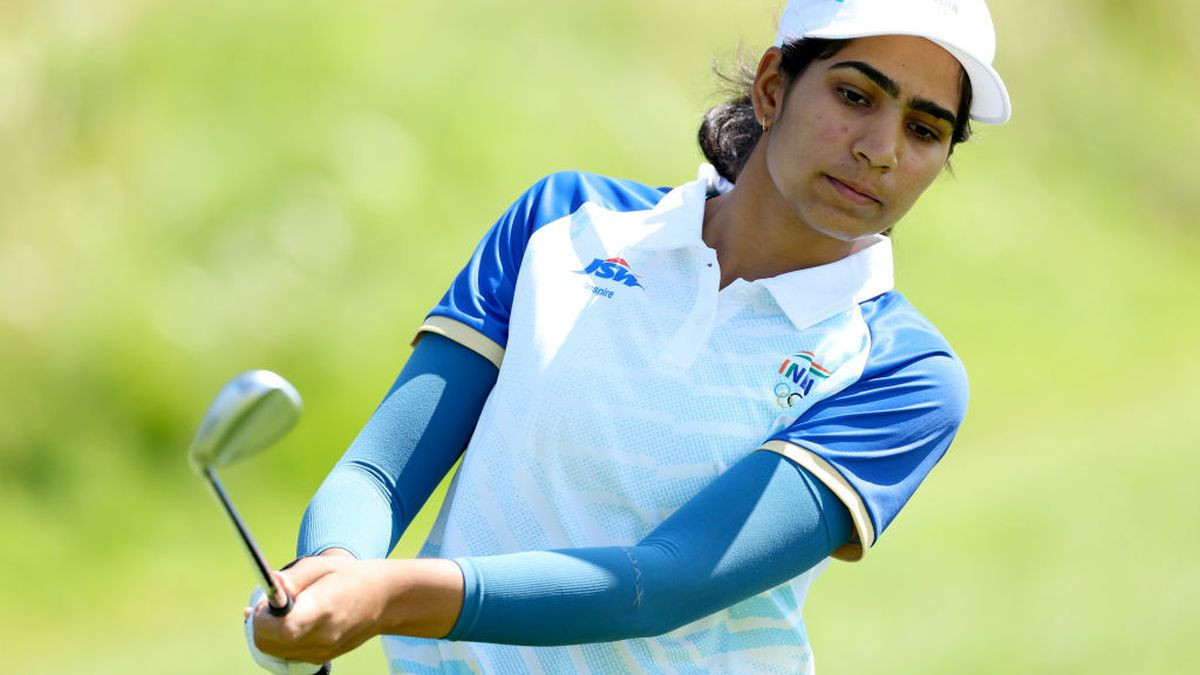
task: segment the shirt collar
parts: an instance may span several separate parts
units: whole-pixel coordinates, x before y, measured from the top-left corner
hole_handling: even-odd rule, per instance
[[[875,235],[867,247],[845,258],[820,266],[798,270],[752,282],[765,288],[797,329],[805,329],[863,302],[893,289],[894,283],[891,239],[882,235]],[[649,212],[642,212],[641,222],[652,227],[650,232],[633,244],[632,248],[648,251],[706,246],[701,238],[705,200],[709,194],[727,191],[730,186],[721,184],[721,179],[711,165],[705,164],[699,168],[697,179],[673,189]]]
[[[861,303],[894,289],[894,281],[891,239],[882,235],[874,235],[874,241],[868,247],[849,256],[821,266],[797,270],[754,282],[763,286],[770,292],[775,301],[798,329],[805,329]]]
[[[703,164],[698,171],[697,179],[672,189],[649,211],[642,216],[642,222],[653,228],[632,246],[637,249],[651,251],[705,246],[701,236],[706,199],[710,192],[722,192],[718,174],[710,164]]]

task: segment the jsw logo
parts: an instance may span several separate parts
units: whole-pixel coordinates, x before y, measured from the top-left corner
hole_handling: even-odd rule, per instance
[[[595,258],[581,273],[603,279],[610,279],[629,287],[645,288],[639,281],[637,276],[631,272],[629,264],[623,258],[613,258],[603,259]]]

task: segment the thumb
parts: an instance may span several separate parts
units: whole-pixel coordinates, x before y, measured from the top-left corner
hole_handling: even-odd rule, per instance
[[[295,597],[318,580],[333,571],[336,567],[334,558],[311,557],[302,559],[285,571],[272,572],[273,576],[286,592]]]

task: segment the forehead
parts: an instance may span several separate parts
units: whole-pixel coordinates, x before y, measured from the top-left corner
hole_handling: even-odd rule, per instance
[[[858,61],[868,64],[898,84],[901,99],[921,98],[932,101],[952,110],[957,109],[964,72],[959,61],[942,47],[922,37],[889,35],[854,39],[828,60],[815,62],[826,70],[846,61]]]

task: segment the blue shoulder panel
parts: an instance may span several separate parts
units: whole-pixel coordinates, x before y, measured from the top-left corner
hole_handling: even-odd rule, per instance
[[[506,346],[509,320],[517,276],[527,244],[532,234],[542,226],[576,212],[584,203],[591,202],[613,211],[633,211],[653,208],[668,191],[633,182],[580,172],[561,172],[547,176],[528,189],[501,217],[483,238],[470,259],[430,315],[447,317],[477,330],[502,347]]]
[[[949,446],[965,414],[968,396],[967,378],[960,361],[937,330],[898,292],[891,291],[860,305],[871,339],[868,361],[860,379],[837,394],[818,403],[787,429],[772,437],[807,449],[833,465],[861,496],[870,515],[877,537],[890,523]]]

